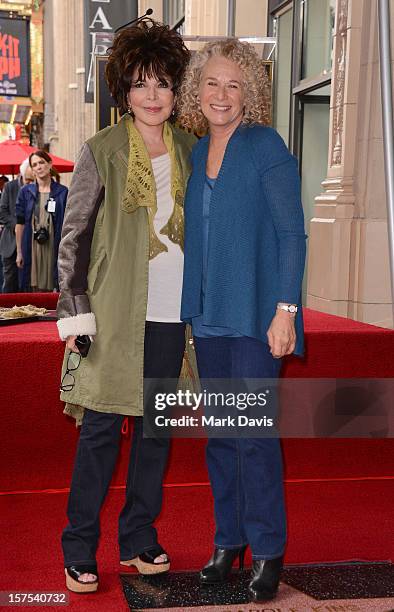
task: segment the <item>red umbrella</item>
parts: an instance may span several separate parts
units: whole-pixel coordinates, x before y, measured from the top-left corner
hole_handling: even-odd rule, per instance
[[[7,140],[0,143],[0,173],[5,174],[11,174],[15,175],[19,173],[19,166],[30,154],[35,152],[37,148],[27,145],[15,140]],[[54,168],[60,173],[68,172],[72,172],[74,168],[74,163],[70,161],[61,158],[49,153],[53,163]]]

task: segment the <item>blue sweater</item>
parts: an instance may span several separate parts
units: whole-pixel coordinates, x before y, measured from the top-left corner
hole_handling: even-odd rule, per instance
[[[202,302],[203,242],[203,194],[209,142],[209,136],[202,138],[195,146],[192,153],[192,173],[188,184],[185,202],[185,254],[181,319],[188,322],[202,313],[204,325],[223,326],[236,330],[243,335],[267,341],[266,333],[275,314],[277,302],[297,303],[299,307],[295,322],[297,337],[295,353],[302,354],[304,349],[302,311],[300,300],[306,250],[304,224],[297,163],[276,131],[269,127],[241,125],[233,134],[228,143],[220,170],[211,196],[208,253],[204,307]]]
[[[216,179],[213,179],[206,176],[204,185],[203,202],[203,260],[202,283],[202,308],[204,312],[204,307],[206,283],[206,276],[208,260],[209,217],[209,210],[211,197]],[[198,337],[215,337],[219,336],[234,337],[239,337],[242,335],[235,330],[225,327],[205,326],[203,320],[203,314],[202,314],[192,319],[192,326],[193,336]]]

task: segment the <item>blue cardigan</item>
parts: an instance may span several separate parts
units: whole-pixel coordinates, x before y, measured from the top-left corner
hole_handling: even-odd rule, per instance
[[[306,238],[297,163],[278,134],[274,129],[258,125],[240,125],[229,140],[211,198],[206,291],[203,309],[201,290],[202,270],[203,193],[209,142],[209,136],[202,138],[192,150],[192,173],[188,184],[185,201],[185,253],[181,319],[190,323],[193,317],[203,314],[204,325],[225,326],[238,331],[243,335],[267,341],[266,333],[275,314],[277,302],[297,303],[300,307],[295,320],[297,339],[295,353],[302,354],[304,347],[301,290],[306,250]]]
[[[22,241],[22,248],[24,264],[20,278],[21,290],[29,290],[30,286],[31,260],[32,238],[32,217],[36,202],[39,195],[37,183],[33,183],[24,186],[20,191],[16,203],[16,211],[17,223],[25,224]],[[54,281],[55,287],[58,287],[58,277],[57,262],[58,252],[68,192],[68,188],[52,180],[51,184],[49,197],[52,197],[56,202],[56,209],[52,216],[54,227]]]

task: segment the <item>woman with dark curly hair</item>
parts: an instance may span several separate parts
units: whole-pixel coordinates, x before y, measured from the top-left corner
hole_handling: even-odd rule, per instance
[[[169,120],[174,115],[178,89],[190,55],[180,36],[166,26],[145,19],[136,26],[125,28],[115,37],[106,68],[107,83],[122,116],[118,124],[104,129],[85,143],[75,170],[70,190],[59,253],[60,296],[58,306],[58,327],[61,338],[66,341],[61,398],[67,402],[65,411],[82,423],[68,504],[68,524],[62,536],[67,588],[76,592],[93,592],[99,587],[96,554],[99,536],[99,516],[113,473],[123,421],[126,416],[134,416],[134,427],[126,489],[126,501],[119,518],[120,562],[124,568],[135,566],[142,575],[160,573],[169,570],[170,558],[158,542],[154,522],[161,509],[163,476],[168,456],[169,440],[143,438],[142,411],[151,409],[149,398],[162,389],[163,379],[178,379],[185,347],[185,324],[179,321],[183,264],[183,198],[189,170],[188,159],[195,138],[175,127]],[[143,377],[158,380],[150,385],[149,397],[144,398]]]
[[[186,225],[184,278],[181,319],[192,324],[199,374],[202,379],[258,379],[279,377],[282,356],[303,351],[303,331],[300,298],[305,255],[305,234],[297,164],[276,131],[267,126],[269,118],[269,85],[264,66],[251,45],[233,39],[209,44],[192,58],[180,94],[180,122],[189,127],[209,130],[209,134],[200,140],[192,151],[192,173],[188,184],[185,206]],[[286,539],[286,526],[282,479],[280,441],[255,428],[241,437],[209,439],[207,447],[207,463],[214,497],[216,526],[215,548],[211,559],[199,575],[203,584],[219,583],[227,578],[237,556],[242,566],[246,546],[252,547],[253,567],[249,591],[253,600],[262,601],[273,598],[278,587]]]

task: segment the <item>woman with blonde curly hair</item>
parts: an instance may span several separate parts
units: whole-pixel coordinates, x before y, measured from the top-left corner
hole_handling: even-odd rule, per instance
[[[209,131],[194,147],[192,154],[192,169],[185,200],[185,255],[181,318],[192,324],[199,374],[202,379],[276,379],[279,374],[284,355],[303,353],[303,325],[300,299],[305,256],[305,234],[297,164],[276,131],[269,127],[269,85],[263,64],[249,44],[232,39],[208,44],[192,58],[180,92],[180,121],[189,128]],[[242,567],[246,546],[251,546],[253,566],[249,592],[254,602],[274,598],[278,587],[286,540],[286,523],[283,493],[281,452],[279,438],[257,437],[262,434],[254,429],[252,437],[209,439],[207,447],[207,462],[213,492],[216,524],[215,547],[212,557],[199,575],[203,584],[219,583],[226,579],[236,558]]]

